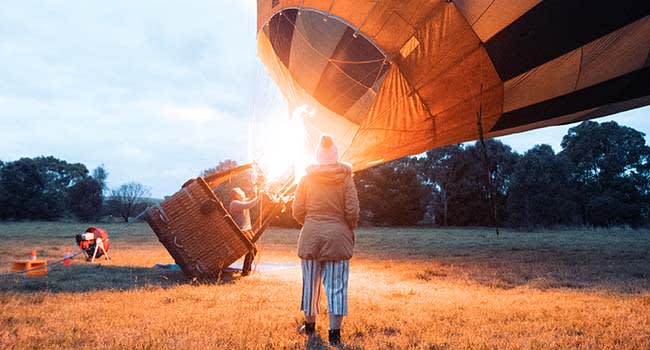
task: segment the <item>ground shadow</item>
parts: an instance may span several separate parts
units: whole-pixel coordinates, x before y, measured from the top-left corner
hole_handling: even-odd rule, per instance
[[[415,272],[415,277],[425,281],[458,277],[470,280],[486,286],[504,289],[523,287],[539,289],[563,288],[576,289],[594,289],[620,293],[638,293],[650,290],[650,253],[638,251],[606,252],[595,250],[553,247],[549,249],[539,248],[526,248],[484,249],[480,252],[464,251],[447,252],[439,255],[430,254],[424,259],[434,262],[433,266],[427,266]]]
[[[58,265],[53,267],[46,277],[29,277],[21,275],[16,275],[0,278],[0,292],[29,293],[41,291],[55,293],[86,292],[106,290],[121,291],[148,288],[168,288],[183,284],[205,284],[234,283],[239,277],[236,270],[224,272],[219,280],[196,280],[188,279],[181,271],[153,268],[92,264],[76,264],[69,267]]]
[[[491,232],[479,229],[407,229],[394,235],[395,230],[374,229],[366,232],[362,230],[357,238],[356,256],[376,260],[408,260],[413,266],[410,276],[421,280],[435,282],[441,280],[465,280],[494,288],[507,289],[522,287],[540,289],[566,288],[571,289],[592,289],[618,293],[637,293],[650,291],[650,232],[643,230],[593,230],[524,232],[505,230],[498,236]]]

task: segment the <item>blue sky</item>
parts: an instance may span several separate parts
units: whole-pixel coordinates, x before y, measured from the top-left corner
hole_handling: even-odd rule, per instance
[[[158,197],[173,193],[187,179],[227,158],[243,161],[250,160],[250,127],[263,131],[271,116],[282,112],[282,99],[257,58],[255,33],[256,19],[254,0],[172,1],[23,1],[4,4],[0,15],[0,159],[6,161],[41,155],[51,155],[72,162],[82,162],[91,169],[103,163],[109,173],[109,185],[113,187],[129,181],[140,182],[151,188],[152,195]],[[520,153],[540,142],[551,144],[556,151],[568,127],[553,127],[501,138]],[[650,108],[643,108],[598,120],[613,120],[650,134]]]

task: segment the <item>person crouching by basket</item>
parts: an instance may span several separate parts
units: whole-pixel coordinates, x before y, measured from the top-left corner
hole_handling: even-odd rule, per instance
[[[296,191],[293,206],[293,216],[303,226],[298,241],[298,255],[301,259],[302,276],[303,278],[301,308],[305,316],[305,322],[299,331],[312,338],[315,334],[315,323],[319,308],[321,284],[325,287],[330,324],[329,341],[331,345],[341,347],[341,327],[344,316],[348,314],[348,299],[347,292],[349,272],[349,261],[353,254],[354,233],[359,217],[359,203],[350,165],[339,162],[337,148],[330,135],[322,135],[316,153],[317,163],[307,167],[307,173],[300,181]]]
[[[250,216],[250,209],[256,205],[259,201],[257,195],[251,199],[246,198],[246,195],[242,189],[238,187],[236,187],[231,190],[231,195],[232,201],[230,202],[229,209],[230,214],[243,233],[247,235],[249,239],[253,238],[252,226]],[[245,276],[250,273],[253,261],[257,252],[256,248],[254,246],[253,250],[246,255],[244,261],[242,268],[242,275]]]

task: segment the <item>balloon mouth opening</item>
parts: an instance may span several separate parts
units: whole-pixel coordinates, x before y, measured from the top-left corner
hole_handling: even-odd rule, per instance
[[[266,35],[278,60],[290,73],[297,85],[314,98],[323,106],[335,113],[357,123],[366,115],[387,74],[390,64],[388,57],[383,50],[356,28],[341,18],[314,9],[284,8],[273,15],[262,29],[261,35]]]

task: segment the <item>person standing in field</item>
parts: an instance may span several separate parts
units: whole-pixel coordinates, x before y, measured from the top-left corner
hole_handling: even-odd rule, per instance
[[[350,165],[339,162],[337,148],[330,135],[322,135],[316,153],[316,163],[307,167],[307,173],[300,181],[296,191],[293,206],[293,216],[302,226],[298,243],[298,255],[301,259],[302,277],[303,278],[301,308],[305,316],[304,324],[299,331],[308,335],[311,340],[315,334],[315,322],[318,314],[321,285],[325,287],[330,326],[329,333],[329,343],[334,346],[341,347],[341,327],[344,316],[348,313],[348,290],[349,261],[353,254],[354,234],[359,218],[359,203]]]
[[[252,226],[250,216],[250,209],[254,207],[258,202],[259,200],[256,193],[255,197],[251,199],[246,198],[245,192],[240,187],[236,187],[231,190],[231,196],[232,200],[229,206],[229,210],[230,214],[243,233],[247,235],[249,239],[253,238]],[[242,268],[242,275],[245,276],[249,274],[251,270],[253,260],[254,260],[257,250],[255,248],[245,256],[244,262]]]

